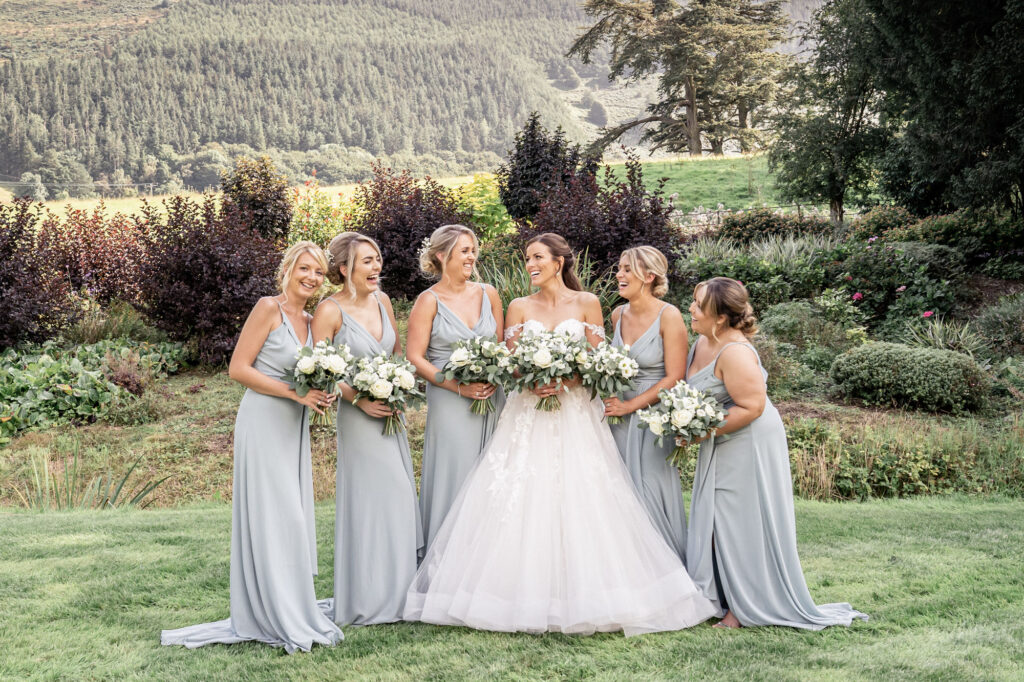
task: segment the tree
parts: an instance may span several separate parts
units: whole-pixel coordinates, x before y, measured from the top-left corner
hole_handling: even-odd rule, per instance
[[[531,219],[535,216],[546,196],[553,188],[566,185],[579,174],[592,176],[596,171],[596,158],[582,155],[579,145],[569,145],[561,126],[551,133],[541,124],[539,113],[533,111],[524,127],[515,135],[513,148],[509,153],[508,161],[497,170],[499,196],[511,217],[517,220]]]
[[[833,224],[842,222],[845,202],[852,199],[866,200],[872,185],[874,162],[883,151],[890,136],[890,128],[880,114],[884,94],[879,87],[876,62],[879,46],[872,36],[871,19],[863,0],[834,0],[819,10],[802,38],[803,43],[816,45],[815,52],[808,62],[794,67],[791,74],[793,89],[788,108],[776,118],[778,137],[770,152],[769,162],[782,196],[789,200],[828,203]]]
[[[705,150],[702,135],[711,140],[711,151],[721,151],[727,140],[738,139],[745,150],[760,139],[750,123],[753,110],[769,103],[774,97],[776,76],[787,58],[768,50],[785,37],[786,22],[780,0],[693,0],[684,4],[671,0],[628,1],[618,0],[586,0],[584,10],[598,21],[574,42],[568,53],[588,63],[599,47],[607,42],[611,47],[610,78],[636,81],[656,74],[660,100],[648,107],[648,115],[608,129],[594,146],[603,147],[639,125],[647,128],[642,138],[657,147],[699,155]]]
[[[882,166],[882,187],[895,199],[921,215],[964,207],[1000,207],[1020,214],[1024,208],[1024,46],[1019,38],[1024,31],[1024,0],[978,0],[966,3],[949,0],[863,0],[872,15],[879,54],[886,55],[879,73],[890,115],[901,118],[905,126]]]
[[[40,174],[25,172],[20,177],[18,194],[30,197],[34,201],[41,202],[47,198],[47,193],[46,188],[43,184]]]

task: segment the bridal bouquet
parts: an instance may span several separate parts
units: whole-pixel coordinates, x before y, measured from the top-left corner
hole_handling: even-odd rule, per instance
[[[675,437],[676,445],[668,458],[676,463],[683,457],[685,450],[684,443],[705,436],[714,429],[723,425],[725,421],[725,413],[717,399],[704,392],[696,390],[684,381],[679,381],[674,387],[660,391],[658,395],[660,401],[649,408],[638,411],[639,426],[650,430],[657,438],[657,443],[660,447],[665,435]]]
[[[515,367],[518,372],[512,383],[515,388],[522,391],[555,382],[559,383],[575,374],[578,368],[577,357],[582,361],[585,357],[588,344],[567,334],[550,331],[524,332],[519,338],[513,356]],[[558,396],[552,395],[540,399],[535,408],[546,411],[557,411],[561,406]]]
[[[436,377],[438,381],[454,379],[463,384],[479,382],[500,386],[509,384],[513,376],[512,354],[505,344],[498,342],[495,337],[478,337],[461,340],[454,345],[454,349],[448,361]],[[492,397],[480,400],[473,400],[471,410],[473,414],[482,415],[494,412],[495,408]]]
[[[347,381],[357,393],[352,401],[353,405],[360,399],[366,397],[385,404],[397,413],[424,400],[425,396],[416,379],[414,366],[403,358],[382,352],[374,356],[359,358],[353,376]],[[391,435],[404,431],[405,427],[399,416],[396,414],[385,418],[383,435]]]
[[[603,399],[618,395],[635,387],[635,378],[639,371],[638,363],[628,355],[629,346],[625,346],[621,348],[602,341],[598,346],[585,352],[585,358],[577,358],[579,374],[583,384],[591,389],[591,398],[599,396]],[[610,425],[622,422],[622,417],[611,416],[606,419]]]
[[[296,353],[296,365],[286,379],[290,381],[299,397],[304,397],[310,390],[317,389],[331,395],[336,394],[338,382],[345,381],[354,363],[353,357],[346,345],[332,346],[321,340],[314,347],[301,346]],[[315,425],[330,425],[332,421],[332,412],[326,409],[323,414],[312,412],[311,423]]]

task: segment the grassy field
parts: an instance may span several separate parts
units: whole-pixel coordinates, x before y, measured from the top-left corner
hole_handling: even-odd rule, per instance
[[[856,504],[797,502],[797,521],[803,566],[812,593],[818,602],[848,601],[872,616],[870,622],[816,633],[777,628],[718,631],[706,624],[690,630],[625,639],[612,633],[590,637],[510,635],[414,624],[347,629],[344,644],[290,657],[264,645],[215,646],[193,651],[159,646],[159,630],[227,617],[230,510],[226,504],[153,511],[52,513],[0,512],[5,538],[0,547],[0,679],[147,679],[170,680],[301,679],[446,680],[487,678],[527,680],[673,679],[853,680],[860,679],[1019,680],[1024,662],[1024,631],[1019,608],[1024,599],[1024,500],[944,497]],[[317,595],[331,595],[333,506],[318,506],[319,568]]]
[[[644,176],[650,184],[663,177],[668,179],[665,188],[666,194],[675,195],[675,207],[688,212],[699,206],[714,210],[720,202],[726,208],[735,209],[764,205],[776,206],[780,203],[768,170],[766,156],[759,155],[738,157],[706,157],[698,159],[681,158],[668,161],[651,161],[644,164]],[[103,200],[109,215],[118,212],[128,214],[139,212],[143,197],[126,197]],[[99,204],[99,199],[46,200],[45,207],[59,214],[68,206],[78,209],[91,210]],[[332,196],[339,194],[350,196],[357,184],[345,184],[322,187],[324,192]],[[443,184],[450,187],[458,187],[472,180],[472,175],[437,179]],[[11,192],[0,186],[0,202],[10,200]],[[159,204],[166,195],[146,196],[149,202]],[[613,169],[620,172],[622,164],[612,164]],[[185,193],[195,199],[202,195]]]

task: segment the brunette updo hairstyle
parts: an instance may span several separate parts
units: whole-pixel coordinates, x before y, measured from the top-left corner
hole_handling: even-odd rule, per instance
[[[668,266],[668,261],[661,251],[651,246],[643,245],[625,250],[620,258],[624,258],[634,273],[641,273],[645,276],[649,274],[654,276],[654,280],[650,283],[651,293],[655,298],[662,298],[668,291],[668,282],[667,278]]]
[[[577,291],[584,291],[575,272],[576,258],[566,239],[559,235],[551,232],[538,235],[527,241],[526,248],[535,243],[541,243],[547,247],[555,259],[564,259],[560,271],[563,281],[567,288]]]
[[[339,234],[332,239],[327,250],[327,268],[326,272],[328,280],[335,285],[345,285],[345,277],[340,268],[344,267],[351,272],[356,250],[360,243],[366,243],[372,246],[380,257],[381,253],[379,246],[371,237],[355,232],[347,231]],[[353,290],[350,295],[356,296]]]
[[[435,278],[439,278],[443,273],[444,265],[450,257],[458,241],[462,235],[469,235],[472,239],[475,250],[479,251],[479,241],[472,229],[460,224],[448,224],[436,229],[425,243],[419,255],[419,264],[421,271]],[[476,274],[474,266],[474,275]]]
[[[757,321],[749,301],[749,295],[745,286],[739,281],[724,277],[716,277],[697,284],[694,290],[694,299],[699,301],[698,292],[703,289],[704,293],[703,303],[698,302],[703,313],[711,319],[717,319],[719,315],[726,315],[726,325],[741,332],[748,338],[753,337],[758,332]]]

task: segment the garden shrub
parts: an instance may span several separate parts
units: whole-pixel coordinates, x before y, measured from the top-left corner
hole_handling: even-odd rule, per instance
[[[991,347],[994,353],[1001,357],[1013,355],[1024,355],[1024,292],[1001,298],[998,303],[982,310],[975,322],[978,331]]]
[[[446,224],[471,224],[471,215],[459,207],[456,193],[430,178],[418,180],[407,171],[396,173],[380,164],[374,164],[373,178],[356,188],[354,200],[357,210],[350,224],[350,229],[363,233],[376,240],[382,250],[384,287],[390,294],[413,298],[432,284],[432,280],[420,271],[418,254],[423,242],[437,228]]]
[[[649,188],[644,182],[642,165],[634,153],[628,152],[624,177],[619,181],[610,167],[606,167],[604,181],[600,184],[594,176],[582,175],[552,189],[543,203],[532,224],[520,223],[520,233],[524,240],[543,232],[554,232],[562,235],[576,252],[587,251],[596,270],[605,271],[617,268],[621,252],[633,246],[648,245],[658,248],[669,258],[675,245],[673,228],[670,218],[673,209],[671,201],[664,194],[664,178]]]
[[[83,312],[81,318],[63,333],[63,338],[71,344],[92,344],[103,340],[123,338],[144,342],[156,343],[167,340],[167,335],[149,324],[143,315],[131,305],[122,301],[114,300],[108,305],[102,307],[94,301],[85,300],[83,304]]]
[[[208,195],[201,205],[181,196],[165,201],[166,216],[151,206],[144,207],[142,219],[152,226],[148,234],[147,257],[140,275],[141,309],[152,322],[173,340],[188,343],[191,352],[202,362],[215,365],[225,362],[231,353],[242,325],[258,298],[275,293],[275,275],[280,256],[276,243],[237,221],[236,214],[218,212],[214,197]]]
[[[914,348],[906,345],[882,342],[867,344],[853,349],[837,357],[830,371],[833,380],[847,397],[859,399],[867,403],[884,406],[917,408],[930,411],[961,413],[983,408],[990,390],[989,380],[979,366],[968,356],[948,350]]]
[[[944,245],[919,242],[888,242],[888,244],[903,252],[906,257],[920,265],[925,267],[924,273],[933,279],[940,280],[949,280],[952,284],[960,281],[966,273],[966,264],[963,255],[955,249]]]
[[[818,372],[827,372],[836,356],[859,343],[859,339],[852,337],[842,325],[828,319],[818,307],[806,301],[792,301],[774,305],[764,311],[759,319],[761,330],[778,341],[794,345],[796,351],[795,358],[805,365]]]
[[[760,357],[761,363],[768,375],[766,384],[769,397],[776,400],[788,399],[812,389],[817,383],[817,378],[812,370],[794,358],[795,346],[778,341],[766,335],[758,334],[753,341]]]
[[[238,212],[240,219],[248,222],[253,230],[268,239],[281,239],[288,236],[292,217],[292,204],[287,176],[279,173],[268,156],[261,156],[255,159],[242,156],[237,158],[234,169],[222,175],[223,207],[224,212]]]
[[[954,351],[971,357],[983,367],[987,363],[983,360],[991,354],[989,343],[970,323],[933,317],[928,319],[919,319],[907,324],[902,340],[908,345],[923,348],[936,348]]]
[[[9,203],[0,203],[0,349],[26,341],[41,341],[57,334],[77,318],[80,311],[67,282],[55,268],[56,259],[38,243],[35,230],[40,207],[25,199],[16,199]]]
[[[845,230],[845,234],[848,238],[864,240],[874,237],[881,237],[891,230],[906,228],[916,223],[919,219],[908,210],[900,206],[882,205],[873,208],[857,219],[849,223]]]
[[[120,213],[108,217],[102,202],[91,212],[69,207],[63,219],[49,212],[41,223],[38,236],[40,248],[47,252],[58,270],[66,277],[72,289],[105,306],[115,299],[133,303],[138,301],[139,294],[138,285],[139,273],[146,255],[144,233],[145,225]]]
[[[470,220],[477,229],[482,241],[486,242],[508,233],[515,231],[516,225],[500,199],[497,179],[492,176],[477,173],[470,182],[458,188],[458,202],[461,210],[471,216]]]
[[[777,213],[765,208],[760,208],[726,215],[718,232],[719,237],[733,240],[739,243],[746,244],[771,237],[798,236],[830,233],[832,229],[829,221],[814,217]]]
[[[533,218],[552,189],[566,185],[574,178],[595,175],[597,159],[583,156],[579,145],[569,145],[561,126],[552,133],[542,126],[538,112],[533,112],[522,129],[516,133],[512,149],[509,153],[508,161],[496,171],[500,199],[513,219],[528,220]]]
[[[998,256],[1010,256],[1012,260],[1024,261],[1024,220],[1005,214],[962,210],[952,214],[929,216],[912,225],[891,230],[885,237],[891,241],[917,241],[948,246],[963,254],[970,265],[977,265]]]
[[[320,188],[319,182],[315,179],[305,181],[304,186],[291,189],[294,206],[291,223],[288,234],[289,245],[302,241],[311,241],[325,249],[334,236],[349,229],[353,208],[340,193],[336,201]]]

